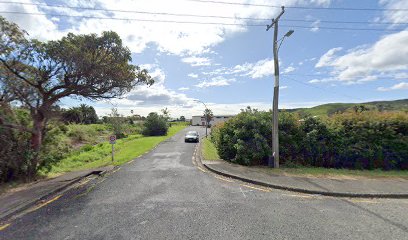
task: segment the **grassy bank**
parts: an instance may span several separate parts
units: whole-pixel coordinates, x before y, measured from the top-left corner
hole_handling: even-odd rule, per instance
[[[203,138],[202,141],[202,152],[204,160],[219,160],[220,158],[217,152],[217,150],[212,142],[207,138]]]
[[[120,165],[129,161],[152,149],[161,142],[167,139],[186,127],[186,124],[173,124],[169,129],[167,136],[145,137],[139,134],[131,135],[126,138],[117,140],[115,147],[115,160],[112,164],[111,157],[111,146],[108,142],[100,143],[94,146],[90,146],[83,150],[74,152],[70,156],[63,159],[53,166],[49,172],[41,172],[42,175],[46,175],[48,177],[52,177],[65,172],[88,169],[109,165]]]
[[[253,166],[252,169],[257,169],[261,171],[273,174],[279,174],[291,176],[311,177],[334,178],[344,179],[349,178],[357,178],[361,177],[370,178],[401,178],[408,179],[408,171],[400,171],[394,170],[390,171],[386,171],[378,169],[374,170],[360,170],[338,169],[329,168],[309,167],[305,167],[301,166],[288,168],[284,166],[278,169],[276,169],[265,167]],[[204,160],[217,160],[221,158],[217,155],[217,151],[213,143],[204,137],[202,144],[202,152]]]

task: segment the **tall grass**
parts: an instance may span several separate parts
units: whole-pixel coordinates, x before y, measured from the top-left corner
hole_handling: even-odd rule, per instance
[[[99,167],[110,165],[120,165],[133,159],[152,149],[161,142],[169,138],[187,126],[183,123],[173,123],[166,136],[145,137],[139,134],[132,135],[126,138],[117,140],[116,144],[114,145],[115,153],[114,162],[112,162],[111,155],[111,146],[108,142],[100,143],[94,146],[87,145],[80,150],[76,151],[52,166],[49,172],[42,171],[41,174],[51,177],[63,173],[78,170],[82,170]]]

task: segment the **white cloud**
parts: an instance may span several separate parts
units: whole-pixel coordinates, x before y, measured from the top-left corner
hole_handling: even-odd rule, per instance
[[[401,23],[408,22],[408,15],[406,11],[384,11],[384,21],[389,22],[397,23]],[[380,0],[380,4],[384,5],[385,8],[390,9],[408,9],[408,1],[404,0]]]
[[[203,57],[199,57],[194,56],[190,57],[181,58],[182,62],[187,63],[194,67],[201,66],[207,66],[211,65],[211,60],[209,58]]]
[[[148,12],[199,15],[213,15],[217,16],[248,18],[254,17],[261,18],[271,18],[280,12],[279,8],[259,8],[235,5],[216,4],[188,1],[178,3],[166,0],[100,0],[90,1],[68,0],[63,3],[69,6],[77,6],[94,7],[124,11],[98,11],[63,8],[38,7],[32,5],[10,4],[1,4],[2,10],[23,12],[55,14],[94,16],[106,18],[126,19],[124,20],[81,18],[60,16],[56,18],[37,15],[2,14],[7,18],[18,23],[34,37],[41,37],[41,39],[53,39],[58,38],[68,32],[81,33],[99,33],[103,31],[112,30],[118,33],[129,48],[135,53],[143,52],[150,45],[155,47],[162,52],[184,56],[192,56],[212,52],[211,48],[215,46],[234,34],[248,30],[243,26],[238,26],[215,24],[191,24],[179,22],[215,22],[245,24],[250,20],[234,19],[210,19],[187,16],[181,16],[154,14],[145,14],[125,11],[133,10],[141,12]],[[287,6],[299,4],[304,4],[304,0],[282,0],[279,4]],[[310,0],[309,3],[316,5],[327,5],[331,0]],[[264,4],[270,4],[270,0],[259,0],[255,3]],[[246,4],[246,0],[233,1]],[[39,2],[32,0],[28,0],[24,2]]]
[[[190,77],[193,78],[198,78],[198,74],[191,73],[187,75]]]
[[[223,67],[213,70],[209,72],[202,72],[202,74],[211,76],[222,75],[232,75],[236,77],[245,77],[247,76],[253,79],[261,78],[273,75],[274,73],[274,60],[267,58],[254,62],[247,62],[243,64],[236,65],[233,67]],[[291,72],[296,69],[291,66],[284,70]]]
[[[275,74],[274,73],[274,60],[268,59],[269,58],[261,60],[260,60],[254,63],[245,63],[241,65],[237,65],[231,68],[226,68],[215,71],[221,73],[226,74],[232,74],[242,76],[248,76],[254,79],[259,78],[261,78]]]
[[[311,25],[312,29],[311,27],[310,31],[315,32],[319,31],[320,27],[319,29],[320,24],[320,20],[318,20],[314,21]]]
[[[360,79],[362,81],[373,80],[374,76],[382,76],[386,74],[394,77],[405,73],[408,69],[408,30],[396,33],[387,35],[380,39],[375,43],[370,46],[360,46],[350,50],[342,56],[337,56],[334,54],[342,49],[340,48],[335,48],[331,49],[321,57],[315,67],[327,67],[332,70],[332,75],[336,77],[340,81],[355,81],[355,79]]]
[[[209,81],[206,80],[194,86],[201,88],[216,87],[222,86],[226,86],[230,85],[231,82],[235,82],[236,81],[235,78],[227,79],[221,76],[218,76],[213,78]]]
[[[294,71],[295,70],[297,69],[292,66],[290,66],[286,68],[283,70],[283,73],[289,73]]]
[[[144,64],[140,66],[150,71],[149,73],[156,81],[152,86],[148,86],[144,85],[137,86],[131,91],[123,96],[122,98],[110,100],[110,102],[116,105],[121,108],[138,107],[147,107],[173,105],[185,105],[191,102],[192,98],[187,97],[187,95],[183,93],[179,93],[173,90],[167,89],[164,84],[165,84],[166,75],[163,70],[159,68],[156,64]],[[183,91],[188,90],[188,88],[180,88],[179,91]]]
[[[403,72],[395,74],[395,79],[408,79],[408,72]]]
[[[184,91],[189,90],[189,87],[181,87],[177,89],[180,91]]]
[[[402,82],[397,84],[396,84],[388,88],[384,87],[380,87],[376,89],[379,91],[383,91],[400,90],[408,90],[408,82]]]
[[[249,71],[248,75],[252,77],[253,78],[260,78],[272,75],[274,74],[274,60],[265,59],[259,61],[253,65],[251,70]]]
[[[284,90],[282,89],[287,89],[289,87],[287,86],[279,86],[279,89]]]
[[[314,84],[312,83],[319,83],[322,81],[318,79],[313,79],[307,82]]]
[[[333,48],[328,51],[323,55],[321,56],[319,60],[316,64],[315,67],[322,67],[326,66],[332,62],[334,57],[335,57],[334,54],[343,49],[340,47],[335,47],[337,48]]]
[[[33,37],[37,38],[41,40],[45,40],[56,39],[63,36],[64,34],[58,31],[58,21],[52,20],[52,18],[48,19],[47,17],[42,15],[20,14],[3,13],[0,14],[8,20],[18,24],[22,29],[27,31]],[[25,5],[9,3],[5,4],[0,4],[2,11],[40,14],[44,12],[36,6],[34,5]],[[35,1],[25,1],[28,3],[32,3]]]

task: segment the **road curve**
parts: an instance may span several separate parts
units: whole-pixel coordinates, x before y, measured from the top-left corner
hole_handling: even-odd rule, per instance
[[[183,138],[186,131],[194,129],[203,133],[203,129],[198,127],[189,127],[168,140],[146,155],[122,166],[119,170],[105,177],[92,180],[63,194],[60,198],[11,222],[9,226],[0,232],[0,239],[181,239],[408,239],[408,201],[399,199],[349,199],[300,194],[248,185],[242,182],[218,176],[199,168],[193,164],[192,158],[196,144],[184,142]]]

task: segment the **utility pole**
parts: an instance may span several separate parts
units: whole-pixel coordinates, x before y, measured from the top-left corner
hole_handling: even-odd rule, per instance
[[[273,166],[275,168],[279,168],[279,148],[278,115],[278,108],[279,86],[279,70],[278,47],[278,24],[280,17],[285,13],[284,6],[282,6],[282,10],[280,14],[274,19],[272,19],[271,25],[267,25],[266,32],[272,27],[274,27],[273,48],[275,77],[274,88],[273,104],[272,137],[272,156],[270,156],[268,163],[269,166]]]

